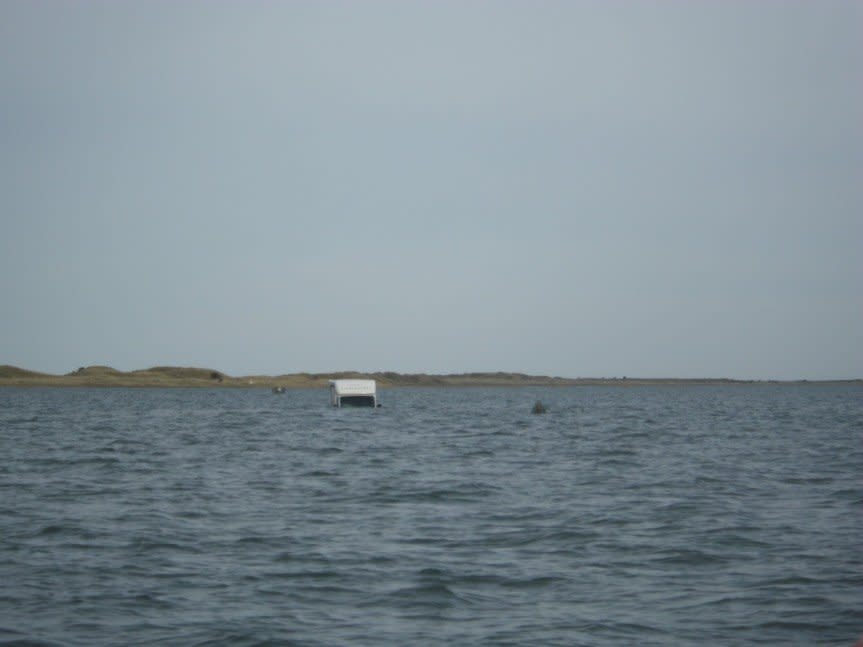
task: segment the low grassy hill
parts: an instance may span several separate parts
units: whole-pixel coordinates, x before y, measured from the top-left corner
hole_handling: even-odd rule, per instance
[[[95,366],[82,367],[66,375],[69,376],[74,376],[91,378],[118,377],[124,375],[124,373],[109,366],[93,365]]]
[[[17,379],[24,379],[31,378],[35,379],[51,377],[48,374],[32,371],[9,365],[0,365],[0,378]]]
[[[220,372],[212,369],[187,367],[161,366],[145,369],[133,371],[129,375],[136,376],[158,378],[188,379],[195,380],[211,380],[218,381],[226,377]]]
[[[232,377],[211,368],[160,366],[126,372],[102,365],[82,367],[65,375],[54,375],[32,371],[9,365],[0,365],[0,386],[137,387],[182,387],[219,388],[223,387],[268,388],[279,386],[290,388],[325,388],[329,379],[375,379],[381,388],[405,386],[422,387],[528,386],[605,385],[629,386],[665,384],[742,384],[746,381],[722,379],[587,378],[570,379],[566,378],[497,372],[432,375],[428,374],[404,374],[393,372],[364,373],[355,371],[346,371],[327,373],[299,373],[274,376],[254,376]]]
[[[5,365],[0,367],[0,385],[43,386],[132,387],[140,386],[163,387],[245,385],[243,381],[229,379],[220,372],[211,369],[162,366],[128,372],[124,372],[109,366],[97,365],[82,367],[64,375],[55,375],[40,373]]]

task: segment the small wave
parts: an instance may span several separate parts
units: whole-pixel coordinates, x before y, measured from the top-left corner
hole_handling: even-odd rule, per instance
[[[111,454],[105,454],[107,455],[85,456],[70,460],[64,461],[64,465],[69,467],[86,466],[98,466],[113,467],[117,465],[121,462],[117,457]]]
[[[274,538],[257,535],[247,535],[236,539],[233,543],[240,545],[263,545],[268,544],[274,541]]]
[[[275,572],[267,574],[266,578],[272,578],[282,580],[311,580],[315,581],[332,579],[336,579],[344,577],[344,573],[333,570],[302,570],[298,571]]]
[[[65,524],[55,523],[44,526],[35,532],[32,536],[38,538],[74,538],[86,540],[92,540],[107,537],[107,533],[99,532],[87,528],[83,528],[76,524]]]
[[[146,552],[151,551],[173,551],[190,554],[201,554],[203,551],[201,547],[188,543],[181,543],[157,539],[140,538],[132,541],[127,546],[136,551]]]
[[[690,514],[695,513],[700,509],[698,503],[690,499],[684,499],[659,505],[656,509],[656,515],[657,519],[668,521],[687,518]]]
[[[113,424],[107,423],[99,423],[101,424],[96,424],[89,427],[89,431],[102,432],[116,432],[117,428]]]
[[[457,599],[458,597],[454,591],[443,582],[434,581],[400,589],[392,593],[391,596],[402,597],[415,597],[425,599]]]
[[[652,563],[658,563],[668,565],[693,566],[709,564],[717,564],[726,563],[729,559],[728,557],[714,553],[710,553],[695,549],[675,549],[677,550],[668,551],[661,556],[648,559]]]
[[[318,470],[313,470],[300,474],[300,476],[305,477],[329,477],[338,476],[336,473],[324,470]]]
[[[492,457],[496,454],[492,451],[484,449],[466,451],[463,455],[466,458],[488,457]]]
[[[59,644],[34,638],[16,630],[4,627],[0,627],[0,646],[5,647],[60,647]]]
[[[38,416],[31,417],[9,418],[3,421],[4,424],[13,425],[34,423],[38,421]]]
[[[830,497],[834,499],[843,499],[856,505],[863,504],[863,490],[852,488],[843,488],[832,492],[831,491]]]
[[[753,629],[758,629],[767,631],[774,630],[780,630],[784,632],[799,632],[803,633],[824,628],[822,623],[808,622],[800,620],[771,620],[754,625]]]
[[[751,536],[746,536],[738,532],[716,531],[711,531],[706,539],[712,546],[723,547],[731,549],[763,549],[770,548],[772,544]]]
[[[673,600],[667,603],[668,608],[678,611],[693,610],[700,608],[716,608],[726,605],[740,604],[748,600],[745,596],[735,593],[723,593],[708,595],[700,595],[690,592],[679,595]]]
[[[603,450],[602,457],[614,458],[622,456],[636,456],[639,452],[633,449],[617,447],[616,448]]]
[[[273,561],[277,563],[297,562],[310,563],[308,562],[325,563],[329,563],[331,560],[320,553],[314,552],[297,552],[283,551],[274,556]]]
[[[391,592],[370,597],[362,606],[407,609],[426,609],[431,608],[438,609],[452,606],[457,603],[470,604],[469,597],[459,595],[445,583],[437,581],[431,581],[398,589]]]
[[[113,596],[105,598],[105,602],[111,602],[123,606],[125,612],[140,617],[146,618],[155,610],[166,610],[173,609],[175,605],[162,597],[158,594],[150,592],[141,592],[141,593]]]
[[[179,637],[183,639],[174,644],[184,644],[190,647],[220,647],[224,645],[230,645],[233,647],[267,647],[279,645],[285,643],[262,637],[254,632],[231,630],[223,630],[219,631],[209,631],[209,636],[196,640],[186,637]]]
[[[490,547],[509,548],[530,546],[534,544],[541,544],[551,550],[556,544],[567,545],[568,549],[575,543],[582,543],[595,538],[596,534],[593,530],[545,528],[529,529],[494,533],[484,536],[480,535],[470,545],[486,545]]]
[[[787,476],[782,478],[779,482],[787,484],[800,485],[823,485],[832,483],[835,479],[831,476],[817,476],[803,477]]]
[[[823,581],[829,581],[803,575],[787,575],[780,577],[766,580],[755,585],[749,588],[758,589],[772,588],[775,589],[784,589],[803,586],[808,587],[814,584],[820,583]]]
[[[535,589],[551,587],[568,581],[566,577],[551,575],[538,576],[523,578],[516,578],[510,577],[501,579],[498,583],[499,586],[510,589]]]
[[[473,502],[493,494],[498,489],[485,485],[478,486],[466,485],[455,488],[442,488],[434,489],[396,492],[391,490],[386,490],[368,495],[368,501],[375,503],[464,503]]]

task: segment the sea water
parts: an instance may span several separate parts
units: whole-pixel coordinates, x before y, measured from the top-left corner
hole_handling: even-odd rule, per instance
[[[331,409],[325,391],[92,389],[0,389],[0,645],[754,645],[851,645],[863,631],[863,562],[861,526],[863,443],[860,385],[757,385],[383,390],[381,409]],[[529,413],[537,398],[548,407],[544,416]]]

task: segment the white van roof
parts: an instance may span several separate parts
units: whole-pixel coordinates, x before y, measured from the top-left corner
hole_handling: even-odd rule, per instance
[[[359,379],[338,379],[329,381],[330,386],[335,388],[335,392],[339,395],[375,395],[376,391],[376,385],[375,380]]]

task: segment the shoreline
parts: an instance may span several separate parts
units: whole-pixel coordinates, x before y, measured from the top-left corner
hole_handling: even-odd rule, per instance
[[[258,375],[233,377],[212,369],[179,367],[160,367],[124,372],[105,366],[82,367],[66,376],[40,373],[7,365],[0,365],[0,387],[181,388],[264,388],[282,387],[286,389],[326,388],[329,379],[374,379],[380,388],[407,387],[436,387],[599,386],[675,386],[779,384],[785,385],[806,384],[862,384],[862,379],[806,380],[743,380],[727,378],[567,378],[498,372],[492,373],[434,374],[404,374],[392,372],[363,373],[359,372],[297,373],[274,376]]]

